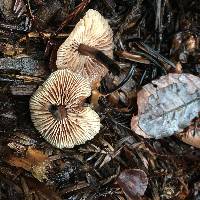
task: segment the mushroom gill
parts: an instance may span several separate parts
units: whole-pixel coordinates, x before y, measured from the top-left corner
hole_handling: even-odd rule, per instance
[[[35,93],[30,100],[30,106],[31,116],[33,123],[36,128],[47,141],[54,146],[61,149],[66,147],[71,149],[75,145],[84,144],[87,140],[91,140],[100,130],[100,119],[97,113],[89,107],[84,107],[84,101],[91,93],[91,89],[89,81],[81,76],[70,71],[66,69],[62,70],[59,70],[51,74],[49,78],[38,89]]]
[[[57,59],[56,64],[58,69],[68,68],[70,70],[76,73],[80,74],[86,78],[89,78],[90,82],[94,82],[99,81],[105,76],[108,71],[109,70],[105,67],[105,63],[112,63],[113,51],[113,35],[112,30],[109,25],[107,20],[97,11],[90,9],[85,15],[77,24],[73,30],[70,35],[65,41],[59,48],[57,54]]]

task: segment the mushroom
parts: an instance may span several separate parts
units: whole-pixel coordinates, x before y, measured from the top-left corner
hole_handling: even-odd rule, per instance
[[[111,58],[113,57],[113,34],[111,29],[107,21],[98,11],[90,9],[85,15],[77,24],[69,36],[65,41],[59,48],[57,54],[57,59],[56,64],[58,69],[68,68],[70,70],[76,73],[80,74],[86,78],[89,78],[91,83],[94,82],[99,81],[105,76],[108,71],[107,66],[111,72],[115,74],[119,74],[119,68],[117,64],[115,64]]]
[[[89,81],[81,76],[70,71],[66,69],[62,70],[59,70],[51,74],[47,81],[42,84],[31,98],[30,101],[30,106],[31,116],[33,123],[36,128],[47,141],[54,146],[61,149],[65,147],[70,148],[74,147],[74,145],[84,144],[87,140],[91,140],[100,130],[100,119],[97,113],[90,108],[83,106],[85,100],[91,93],[91,89]]]

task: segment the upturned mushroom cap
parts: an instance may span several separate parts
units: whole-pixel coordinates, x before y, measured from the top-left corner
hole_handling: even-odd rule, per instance
[[[35,127],[47,141],[57,148],[65,148],[63,147],[71,148],[75,145],[84,144],[87,140],[91,140],[100,130],[100,119],[97,113],[89,107],[83,107],[84,99],[91,95],[91,89],[89,81],[79,75],[73,73],[68,70],[64,69],[65,70],[59,70],[51,74],[47,81],[42,84],[31,98],[30,101],[30,105],[31,117]]]
[[[87,78],[89,78],[91,82],[101,80],[104,75],[108,72],[107,68],[102,64],[89,56],[81,55],[78,50],[80,43],[100,50],[109,57],[112,58],[113,56],[113,34],[111,29],[106,19],[97,11],[90,9],[83,18],[77,24],[73,30],[70,35],[65,41],[59,48],[57,54],[57,62],[56,60],[57,68],[60,69],[67,68],[72,71],[80,74]]]

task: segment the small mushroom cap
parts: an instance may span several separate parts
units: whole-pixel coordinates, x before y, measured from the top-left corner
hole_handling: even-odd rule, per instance
[[[47,81],[42,84],[31,98],[30,101],[30,105],[31,117],[35,127],[47,141],[57,148],[71,148],[75,145],[83,144],[88,140],[90,140],[99,132],[100,128],[100,119],[97,113],[89,107],[83,107],[84,99],[91,95],[91,89],[89,81],[79,75],[73,73],[66,69],[62,70],[59,70],[51,74]],[[65,109],[66,115],[62,119],[58,119],[49,111],[50,105],[57,106],[61,106]]]
[[[70,35],[65,41],[59,48],[57,54],[57,62],[56,60],[57,68],[60,69],[67,68],[72,71],[80,74],[87,78],[89,78],[91,82],[101,80],[103,76],[105,76],[108,71],[106,67],[102,64],[94,59],[88,56],[82,55],[78,52],[78,48],[80,44],[84,44],[102,51],[104,53],[111,58],[113,57],[113,34],[112,30],[109,25],[108,22],[98,11],[90,9],[85,15],[77,24],[73,30]]]

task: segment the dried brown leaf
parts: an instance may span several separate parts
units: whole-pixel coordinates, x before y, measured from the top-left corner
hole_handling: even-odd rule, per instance
[[[200,118],[198,118],[193,124],[189,126],[188,130],[185,131],[180,133],[181,134],[177,134],[177,137],[184,142],[197,148],[200,148]]]
[[[148,180],[147,176],[145,172],[139,169],[128,169],[130,170],[125,170],[121,172],[117,180],[117,182],[125,194],[127,196],[131,199],[133,200],[135,199],[139,199],[139,197],[143,196],[146,190],[148,184]]]
[[[136,133],[145,137],[149,137],[160,138],[172,135],[175,133],[180,132],[189,125],[192,120],[197,117],[200,110],[200,78],[190,74],[170,74],[163,76],[157,80],[152,81],[152,83],[146,84],[143,88],[138,94],[138,98],[137,102],[138,106],[138,115],[133,117],[131,123],[132,130],[136,132]]]
[[[30,193],[35,194],[40,198],[37,199],[53,200],[61,200],[60,194],[57,193],[59,192],[56,192],[54,187],[45,185],[44,184],[39,182],[32,178],[26,178],[26,183],[30,191]],[[34,199],[36,199],[35,197]]]

